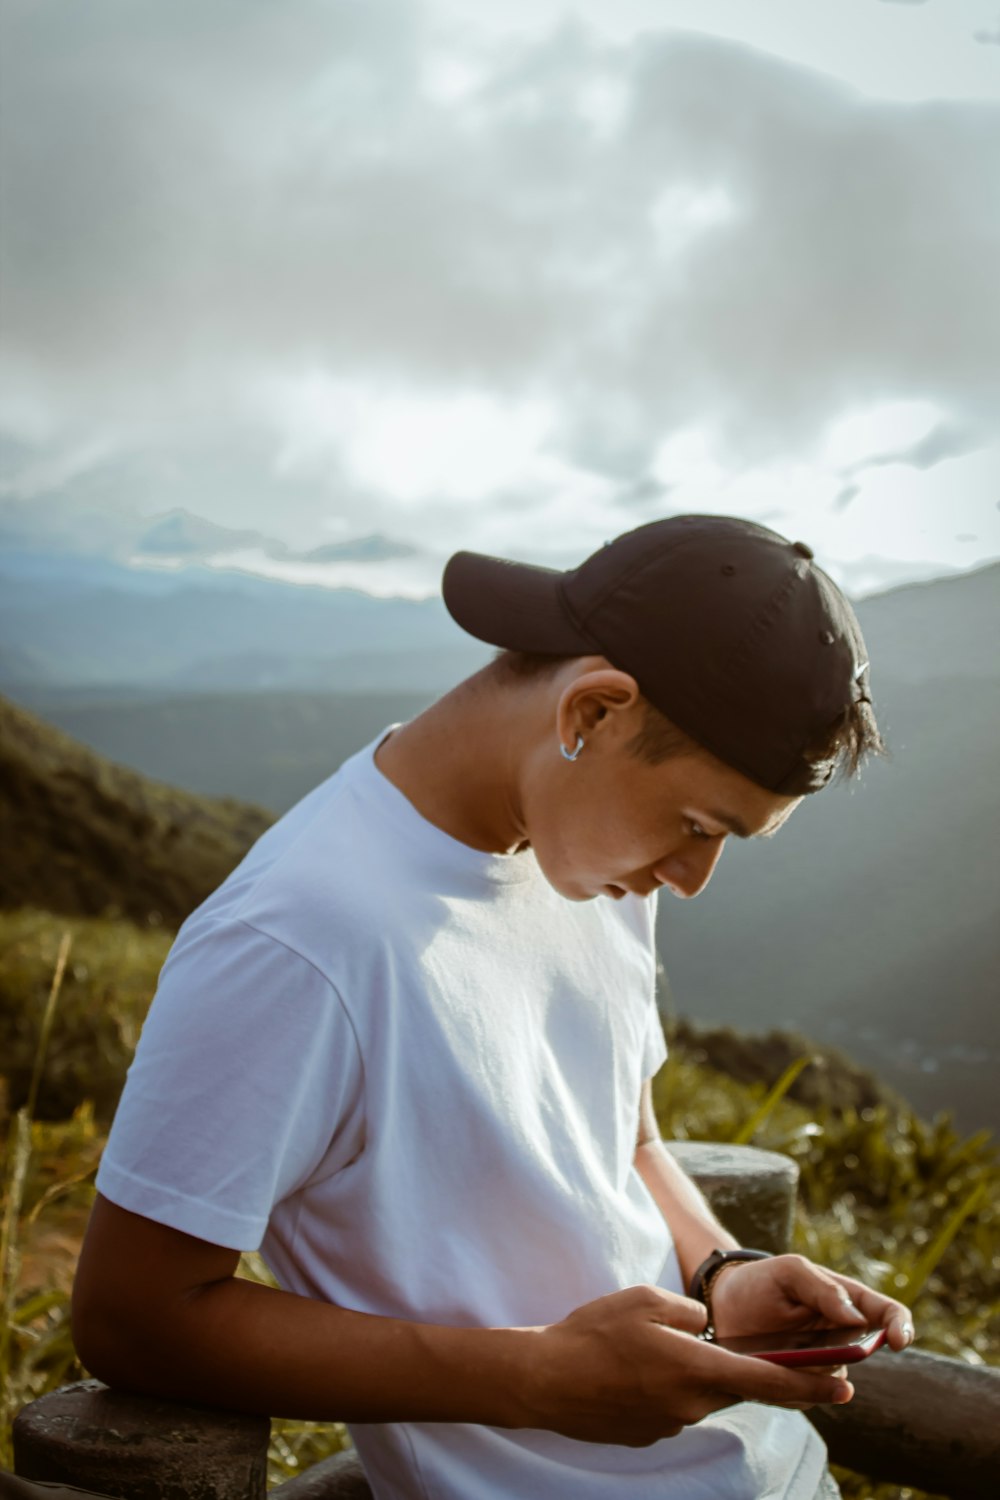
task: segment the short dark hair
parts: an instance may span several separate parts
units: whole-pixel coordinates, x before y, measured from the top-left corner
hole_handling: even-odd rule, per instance
[[[830,728],[827,734],[808,748],[804,758],[815,763],[834,762],[836,771],[844,780],[856,775],[867,757],[886,755],[887,749],[877,725],[871,703],[866,697],[850,705]],[[645,698],[643,723],[627,747],[630,752],[647,764],[658,765],[672,758],[703,752],[704,748]],[[531,680],[554,675],[565,663],[576,658],[570,656],[523,652],[501,649],[493,658],[489,668],[499,680]]]
[[[816,763],[833,762],[835,774],[844,780],[856,775],[867,758],[888,756],[888,748],[877,725],[872,703],[865,695],[850,704],[830,727],[826,736],[809,746],[805,753],[805,759]]]

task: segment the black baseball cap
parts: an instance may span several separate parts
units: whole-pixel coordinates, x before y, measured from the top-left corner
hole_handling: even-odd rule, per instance
[[[576,568],[564,572],[465,551],[455,554],[445,568],[442,590],[445,604],[459,626],[482,641],[514,651],[572,656],[599,654],[635,678],[645,698],[705,749],[764,788],[789,797],[815,791],[830,781],[835,761],[810,758],[810,748],[824,744],[854,702],[869,699],[867,651],[852,607],[834,582],[815,564],[810,547],[748,520],[710,515],[681,515],[646,524],[610,542]]]

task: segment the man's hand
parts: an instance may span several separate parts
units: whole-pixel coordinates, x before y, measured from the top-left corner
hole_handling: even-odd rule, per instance
[[[843,1403],[854,1393],[849,1383],[838,1374],[788,1369],[724,1351],[696,1337],[706,1326],[707,1314],[703,1304],[652,1286],[640,1286],[606,1296],[578,1309],[561,1322],[540,1330],[526,1393],[529,1414],[525,1425],[544,1427],[581,1440],[641,1447],[670,1436],[719,1409],[746,1400],[803,1409],[818,1403]]]
[[[897,1351],[906,1347],[915,1337],[911,1314],[903,1304],[877,1293],[855,1279],[827,1270],[798,1255],[782,1255],[766,1260],[730,1263],[717,1272],[710,1292],[714,1329],[720,1338],[775,1331],[836,1327],[855,1328],[865,1325],[887,1328],[889,1346]]]

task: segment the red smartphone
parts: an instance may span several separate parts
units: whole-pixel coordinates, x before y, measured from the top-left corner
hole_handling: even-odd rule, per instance
[[[883,1345],[888,1334],[885,1327],[819,1329],[721,1338],[713,1340],[717,1346],[730,1352],[756,1357],[787,1366],[834,1366],[863,1360]]]

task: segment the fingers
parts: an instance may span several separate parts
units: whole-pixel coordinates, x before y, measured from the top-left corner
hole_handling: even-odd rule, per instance
[[[913,1342],[915,1335],[914,1327],[911,1316],[908,1310],[904,1308],[901,1315],[894,1314],[889,1321],[887,1340],[890,1348],[898,1352],[904,1349]]]
[[[832,1324],[839,1326],[886,1326],[890,1348],[901,1350],[914,1340],[913,1317],[904,1305],[875,1291],[856,1279],[825,1270],[798,1256],[783,1258],[782,1281],[787,1290],[802,1303],[813,1308]]]
[[[816,1312],[833,1325],[860,1326],[867,1321],[866,1316],[854,1299],[852,1290],[843,1279],[800,1256],[784,1256],[777,1264],[783,1290],[791,1299]]]
[[[708,1313],[704,1304],[688,1297],[671,1293],[655,1286],[636,1288],[648,1297],[648,1313],[650,1320],[677,1330],[697,1335],[707,1327]]]
[[[867,1321],[865,1314],[853,1299],[850,1292],[843,1286],[832,1279],[827,1281],[825,1277],[820,1280],[816,1293],[815,1304],[817,1310],[832,1323],[859,1326],[864,1325]]]
[[[843,1365],[834,1369],[813,1367],[789,1368],[743,1355],[738,1355],[706,1345],[706,1352],[718,1362],[713,1373],[714,1383],[741,1399],[806,1409],[817,1404],[843,1404],[853,1399],[854,1387],[846,1377],[846,1369]]]
[[[833,1403],[826,1402],[822,1403],[814,1401],[802,1401],[792,1400],[779,1403],[775,1402],[769,1403],[796,1410],[807,1411],[813,1410],[819,1404],[845,1404],[853,1398],[854,1387],[851,1382],[845,1381],[845,1389],[849,1394]]]
[[[836,1278],[870,1326],[887,1328],[888,1344],[893,1350],[900,1351],[913,1342],[915,1335],[912,1314],[905,1305],[874,1290],[858,1280],[844,1276],[837,1276]]]

